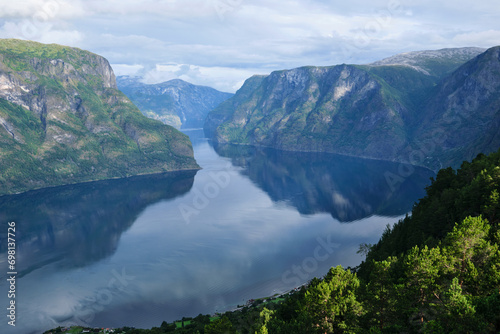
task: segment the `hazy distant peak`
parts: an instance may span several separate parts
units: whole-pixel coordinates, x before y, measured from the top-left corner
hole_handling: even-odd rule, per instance
[[[218,91],[212,87],[195,85],[180,79],[176,79],[154,84],[147,84],[142,82],[140,77],[119,76],[117,80],[118,87],[135,103],[146,116],[160,120],[165,123],[178,128],[198,128],[202,126],[207,113],[216,107],[222,102],[234,95],[233,94]]]
[[[408,52],[395,55],[369,64],[367,65],[374,66],[401,65],[410,67],[427,75],[440,75],[440,72],[449,72],[450,68],[456,65],[457,67],[487,50],[483,48],[473,47],[464,47],[462,48],[448,48],[437,50],[429,50]]]
[[[178,88],[207,88],[216,91],[214,88],[206,86],[196,85],[183,80],[178,78],[165,81],[157,83],[144,83],[142,77],[136,76],[129,76],[126,75],[122,76],[118,76],[117,81],[118,85],[122,87],[132,87],[138,88],[138,87],[161,88],[173,87]]]
[[[117,84],[121,84],[119,85],[124,86],[138,85],[142,84],[140,81],[141,77],[135,76],[124,75],[120,76],[117,76],[116,78]]]

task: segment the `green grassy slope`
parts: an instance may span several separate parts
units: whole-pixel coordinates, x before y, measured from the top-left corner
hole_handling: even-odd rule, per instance
[[[188,137],[171,127],[147,118],[117,89],[113,72],[107,61],[103,58],[86,51],[57,45],[50,45],[14,40],[0,40],[0,79],[4,84],[0,92],[0,194],[13,193],[36,188],[87,181],[177,170],[199,168],[194,160],[191,144]]]

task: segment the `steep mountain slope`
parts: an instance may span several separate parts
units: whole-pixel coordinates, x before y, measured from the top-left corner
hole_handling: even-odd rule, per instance
[[[143,84],[135,77],[121,76],[117,78],[118,88],[124,93],[137,105],[144,115],[161,121],[177,128],[198,128],[202,127],[208,112],[216,107],[222,102],[233,96],[233,94],[221,92],[209,87],[194,85],[178,79],[172,80],[157,84]]]
[[[450,163],[455,166],[460,164],[462,160],[470,161],[479,153],[490,153],[497,150],[500,146],[500,47],[494,47],[463,65],[443,81],[432,98],[425,106],[418,120],[413,142],[409,149],[414,151],[419,143],[426,143],[428,147],[436,147],[431,153],[440,164],[435,167],[445,166]]]
[[[219,142],[238,143],[267,146],[288,150],[317,151],[325,151],[359,156],[374,157],[391,160],[408,143],[406,123],[412,116],[412,99],[403,99],[401,91],[387,83],[384,77],[401,82],[424,82],[417,89],[428,86],[429,77],[410,68],[399,67],[395,78],[393,68],[371,68],[349,65],[339,65],[332,67],[306,67],[285,71],[277,71],[264,78],[254,78],[247,84],[231,99],[222,104],[209,115],[204,129]],[[249,94],[249,86],[257,86],[257,87]]]
[[[476,48],[462,48],[423,52],[397,57],[369,65],[341,65],[330,67],[306,67],[272,73],[266,77],[253,77],[230,99],[223,103],[208,115],[204,128],[208,136],[221,143],[234,143],[273,147],[286,150],[309,151],[322,151],[394,161],[408,162],[437,170],[443,165],[456,164],[477,154],[479,149],[495,150],[499,147],[493,139],[488,141],[486,137],[476,138],[480,131],[469,136],[457,136],[456,147],[467,147],[473,138],[479,142],[469,149],[466,155],[458,149],[442,157],[443,152],[435,149],[438,144],[435,136],[430,136],[429,130],[469,132],[470,122],[462,122],[459,128],[451,129],[440,122],[429,128],[441,107],[438,102],[448,100],[453,92],[448,86],[461,84],[458,78],[473,72],[459,68],[449,76],[445,75],[482,51]],[[478,90],[475,107],[476,122],[489,123],[495,104],[479,97]],[[495,85],[500,83],[500,77],[494,70],[488,76],[490,100],[500,95]],[[485,71],[496,68],[494,57],[480,61]],[[454,104],[455,108],[462,108],[458,100]],[[489,114],[484,109],[486,102],[489,106]],[[491,130],[491,139],[495,130]],[[484,77],[485,73],[476,74]]]
[[[234,111],[243,103],[248,103],[251,95],[259,88],[266,76],[258,75],[254,75],[245,81],[242,86],[233,97],[219,104],[216,108],[209,112],[203,125],[205,132],[211,136],[214,135],[216,130],[219,125],[229,120]]]
[[[175,170],[199,168],[193,157],[192,147],[188,137],[173,128],[143,116],[128,98],[117,90],[115,77],[109,63],[102,57],[80,49],[15,40],[0,40],[0,171],[0,194],[12,193],[49,186]]]

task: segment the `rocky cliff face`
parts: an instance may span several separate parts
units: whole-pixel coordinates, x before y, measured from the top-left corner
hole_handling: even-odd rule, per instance
[[[390,160],[407,143],[405,121],[410,115],[409,107],[394,97],[384,81],[363,68],[350,65],[340,65],[332,67],[307,67],[284,71],[274,72],[263,80],[253,92],[244,96],[238,92],[235,97],[222,105],[209,115],[205,128],[213,135],[216,141],[228,143],[240,143],[273,147],[286,150],[313,151],[325,151],[360,156],[377,157]],[[227,112],[221,124],[217,126],[213,113],[221,115],[223,107]],[[232,113],[227,106],[231,104],[235,106]]]
[[[174,170],[198,168],[193,156],[192,148],[188,138],[174,129],[144,117],[128,98],[117,90],[115,77],[107,60],[95,54],[74,48],[15,40],[0,40],[0,170],[0,194],[10,193],[48,186]]]
[[[475,56],[480,50],[471,48],[420,53],[363,66],[341,65],[330,67],[309,67],[274,72],[266,77],[250,78],[235,96],[222,104],[208,115],[205,125],[205,132],[216,141],[222,143],[234,143],[273,147],[286,150],[307,151],[321,151],[395,161],[408,162],[436,169],[441,165],[454,164],[471,157],[460,153],[462,149],[477,140],[482,143],[464,150],[473,154],[498,148],[494,141],[481,137],[485,122],[494,129],[490,120],[494,113],[494,96],[499,96],[497,86],[500,82],[492,56],[488,61],[479,57],[447,76],[447,72]],[[428,146],[429,132],[438,129],[446,132],[451,130],[435,117],[451,120],[444,115],[440,116],[441,110],[451,109],[455,111],[473,108],[476,123],[462,122],[460,131],[469,135],[449,135],[448,142],[456,137],[455,145],[461,149],[445,151],[436,149],[437,143],[433,143],[432,149],[422,149],[424,144]],[[442,149],[447,150],[452,144],[445,144]],[[488,130],[493,138],[495,130]],[[488,87],[482,84],[485,80],[489,82]],[[478,70],[479,64],[483,64],[483,70]],[[489,104],[488,111],[483,108]]]
[[[144,115],[161,121],[177,128],[201,128],[209,111],[213,110],[222,102],[233,96],[233,94],[221,92],[209,87],[194,85],[177,79],[157,84],[143,84],[136,78],[123,76],[117,78],[118,87],[123,92],[137,105]]]
[[[266,76],[258,75],[254,75],[245,81],[243,85],[233,97],[221,103],[207,115],[203,126],[205,133],[211,137],[215,135],[218,126],[230,120],[233,113],[242,103],[248,103],[251,95],[259,88]]]
[[[73,65],[69,59],[68,63],[62,59],[55,59],[34,56],[31,60],[29,55],[23,55],[24,59],[19,56],[21,51],[16,54],[17,49],[10,49],[9,46],[18,47],[22,45],[30,47],[28,53],[38,46],[30,43],[22,43],[15,41],[2,41],[4,47],[0,56],[0,98],[31,111],[41,120],[42,125],[46,127],[48,121],[57,120],[67,114],[85,113],[82,105],[83,101],[79,93],[78,85],[92,86],[94,93],[101,95],[108,89],[117,89],[115,77],[109,63],[104,58],[84,52],[80,53],[75,49],[75,54],[70,56],[78,60],[78,64]],[[68,143],[72,137],[70,133],[57,135],[60,131],[54,127],[50,126],[44,130],[49,132],[46,139]],[[12,128],[12,132],[17,131],[7,121],[3,120],[4,128]],[[99,85],[94,85],[89,80],[96,80]]]
[[[430,154],[435,157],[436,168],[448,164],[458,165],[464,160],[470,161],[479,153],[487,154],[498,150],[500,146],[500,47],[494,47],[468,62],[459,68],[443,81],[437,88],[435,93],[425,106],[418,120],[413,143],[410,147],[411,151],[417,149],[419,143],[423,143],[428,149],[435,148]]]

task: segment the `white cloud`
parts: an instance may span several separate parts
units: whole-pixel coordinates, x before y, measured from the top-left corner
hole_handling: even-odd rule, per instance
[[[112,64],[112,67],[114,72],[116,76],[120,76],[124,75],[129,76],[137,76],[144,68],[144,66],[139,64],[130,65],[128,64]]]
[[[81,1],[53,0],[23,0],[21,1],[2,1],[0,4],[0,17],[9,18],[20,18],[29,19],[35,22],[44,22],[55,19],[62,19],[60,18],[68,19],[81,16],[86,13],[80,5]]]
[[[488,30],[486,31],[475,32],[461,33],[457,34],[453,39],[454,44],[463,45],[472,45],[482,47],[488,47],[493,46],[500,45],[500,30]]]
[[[401,52],[448,47],[475,46],[487,47],[500,44],[500,21],[498,17],[500,6],[498,0],[484,0],[470,5],[469,0],[445,0],[437,2],[429,0],[353,0],[341,3],[324,0],[277,0],[272,2],[263,0],[107,0],[25,0],[0,3],[0,17],[4,19],[0,37],[14,37],[75,46],[103,55],[113,64],[140,66],[148,81],[175,78],[183,78],[194,83],[204,84],[232,92],[247,76],[306,65],[332,65],[340,63],[366,63]],[[187,64],[182,68],[163,68],[164,64]]]
[[[149,15],[160,16],[164,18],[172,18],[201,17],[215,14],[216,7],[214,4],[219,0],[165,0],[161,1],[155,0],[144,0],[140,1],[134,0],[109,0],[105,1],[99,0],[87,0],[84,5],[87,10],[94,14],[108,14],[131,15]],[[233,2],[238,0],[229,0]]]
[[[74,46],[78,46],[82,42],[84,38],[84,34],[82,32],[74,30],[50,30],[43,34],[38,40],[42,43],[47,43],[45,44],[54,43],[63,45]]]
[[[56,28],[52,23],[47,23],[35,25],[30,20],[24,20],[20,22],[6,22],[0,29],[0,38],[15,38],[20,39],[35,40],[39,42],[49,44],[53,43],[70,46],[79,46],[84,39],[84,34],[78,30],[60,29]]]

